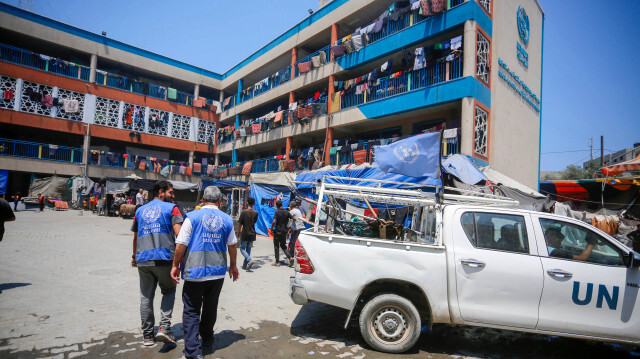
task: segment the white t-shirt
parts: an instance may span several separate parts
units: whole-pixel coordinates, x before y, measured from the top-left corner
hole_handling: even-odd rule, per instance
[[[137,193],[139,194],[136,194],[136,205],[143,205],[144,199],[143,195],[141,193]]]
[[[297,208],[293,208],[290,212],[294,219],[293,229],[296,230],[302,230],[306,228],[303,220],[301,211]]]
[[[183,223],[180,231],[176,239],[175,243],[184,245],[188,247],[189,242],[191,238],[192,229],[193,229],[190,219],[186,217]],[[225,277],[224,275],[216,275],[193,279],[184,279],[189,281],[198,282],[221,279]],[[237,238],[234,231],[232,230],[229,235],[227,239],[227,246],[231,245],[235,245],[237,242]],[[202,209],[206,208],[215,209],[219,209],[214,205],[207,205],[200,208]]]

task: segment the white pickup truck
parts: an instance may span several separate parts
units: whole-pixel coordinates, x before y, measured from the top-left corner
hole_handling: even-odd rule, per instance
[[[360,237],[322,231],[317,227],[301,232],[296,248],[295,275],[290,278],[290,296],[295,303],[303,305],[314,300],[350,310],[345,325],[357,321],[364,340],[375,350],[392,353],[404,352],[414,346],[419,338],[422,326],[437,323],[461,324],[632,344],[640,344],[640,255],[598,229],[577,220],[550,214],[508,208],[458,204],[444,204],[426,208],[436,215],[416,217],[422,237],[412,240],[390,240]]]

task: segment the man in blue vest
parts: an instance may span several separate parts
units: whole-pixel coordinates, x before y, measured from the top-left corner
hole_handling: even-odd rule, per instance
[[[143,336],[143,345],[148,346],[154,345],[154,328],[155,322],[153,304],[156,288],[159,284],[162,293],[161,310],[161,318],[155,339],[168,344],[175,344],[175,339],[170,331],[171,319],[175,298],[176,286],[173,282],[170,274],[175,246],[175,236],[179,233],[183,219],[177,206],[171,202],[174,197],[174,190],[172,185],[169,181],[163,180],[156,183],[152,190],[155,199],[136,210],[132,227],[134,234],[133,247],[132,266],[138,267],[140,281],[141,303],[140,308]]]
[[[236,245],[237,239],[234,232],[233,221],[231,217],[218,209],[222,195],[219,189],[213,185],[204,189],[203,200],[204,204],[200,209],[188,213],[176,241],[176,252],[171,273],[174,283],[178,284],[181,272],[184,282],[182,299],[184,304],[183,323],[186,358],[203,358],[203,346],[211,348],[213,342],[213,328],[216,322],[218,301],[227,268],[227,250],[229,254],[229,276],[235,281],[239,278],[239,273],[236,264]]]

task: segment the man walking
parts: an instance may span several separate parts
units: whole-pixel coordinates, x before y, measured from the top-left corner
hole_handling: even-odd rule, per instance
[[[284,254],[288,259],[291,264],[292,259],[286,246],[286,237],[288,233],[288,223],[289,219],[293,218],[289,211],[282,208],[282,200],[277,200],[276,205],[277,209],[275,213],[271,228],[274,234],[274,238],[273,243],[274,243],[275,261],[274,266],[280,266],[279,255],[279,248],[281,248]]]
[[[295,257],[295,245],[299,236],[300,232],[306,228],[303,218],[303,215],[298,207],[298,202],[292,205],[293,207],[290,212],[291,216],[293,217],[292,232],[290,240],[288,247],[288,251],[291,258]],[[293,260],[290,260],[289,266],[293,268]]]
[[[175,344],[175,339],[170,331],[172,314],[175,298],[176,286],[173,282],[170,274],[175,246],[174,237],[179,233],[183,219],[176,205],[171,203],[174,197],[174,190],[172,184],[165,179],[156,183],[152,190],[155,199],[136,210],[132,227],[134,233],[133,246],[132,267],[137,266],[140,280],[141,303],[140,308],[143,337],[143,345],[148,346],[154,345],[154,330],[155,320],[154,315],[153,302],[157,285],[159,285],[162,293],[160,327],[155,339],[168,344]]]
[[[139,189],[139,191],[136,195],[136,210],[144,204],[144,202],[143,189]]]
[[[178,284],[181,271],[184,282],[182,299],[184,304],[183,323],[186,358],[192,358],[203,359],[203,346],[208,347],[212,346],[214,338],[213,328],[216,322],[218,301],[227,268],[227,250],[229,254],[229,276],[235,281],[240,277],[236,265],[236,238],[231,217],[218,209],[222,195],[219,189],[214,186],[208,186],[204,191],[203,198],[204,204],[201,209],[189,212],[186,217],[176,242],[177,246],[171,274],[174,283]]]
[[[242,268],[249,271],[255,263],[251,258],[250,255],[253,244],[256,239],[255,224],[258,218],[258,212],[253,209],[255,202],[255,198],[249,197],[247,201],[248,207],[241,212],[239,220],[238,236],[241,241],[240,248],[241,254],[245,257]]]

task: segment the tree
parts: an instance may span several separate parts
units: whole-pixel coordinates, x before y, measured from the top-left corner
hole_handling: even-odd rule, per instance
[[[595,161],[591,161],[585,169],[581,167],[576,165],[569,165],[562,171],[559,174],[551,176],[545,176],[542,180],[574,180],[587,179],[594,178],[594,172],[600,168],[599,163]]]

